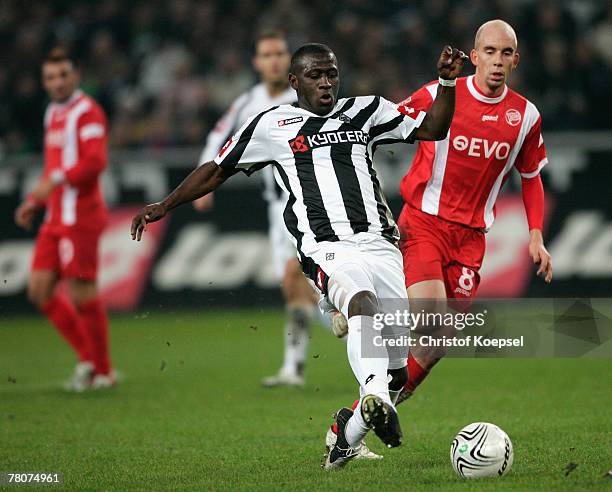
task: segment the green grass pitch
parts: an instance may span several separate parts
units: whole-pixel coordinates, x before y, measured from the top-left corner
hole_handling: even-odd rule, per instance
[[[612,467],[612,359],[469,360],[451,359],[443,361],[411,400],[399,407],[405,435],[404,446],[387,451],[373,434],[366,440],[372,449],[386,456],[381,462],[352,462],[340,472],[323,472],[319,467],[325,432],[335,409],[353,403],[357,390],[345,354],[345,345],[320,327],[313,330],[305,389],[261,389],[259,380],[279,368],[282,345],[282,312],[274,311],[160,313],[112,317],[113,361],[125,380],[113,390],[77,395],[62,392],[59,385],[72,369],[74,357],[41,317],[2,319],[0,331],[0,471],[62,472],[65,480],[64,490],[229,490],[492,490],[555,490],[612,489],[612,478],[603,478]],[[514,444],[515,462],[508,477],[468,482],[456,476],[449,463],[449,445],[458,429],[473,421],[492,421],[508,432]],[[564,469],[571,462],[578,466],[566,477]]]

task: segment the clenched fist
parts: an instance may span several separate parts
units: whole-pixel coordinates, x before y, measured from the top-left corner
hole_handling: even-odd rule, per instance
[[[439,76],[443,79],[451,80],[457,78],[460,74],[468,57],[464,52],[447,45],[443,50],[438,61],[437,66]]]

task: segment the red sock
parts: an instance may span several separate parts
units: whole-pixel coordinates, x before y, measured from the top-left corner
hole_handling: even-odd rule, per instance
[[[408,355],[408,362],[407,366],[408,374],[408,382],[404,385],[404,389],[411,393],[415,391],[415,390],[427,376],[429,374],[429,370],[424,369],[410,353]]]
[[[358,399],[352,404],[351,409],[354,411],[357,407],[359,404],[360,400]],[[336,434],[337,434],[337,424],[334,422],[331,427],[333,433]]]
[[[111,370],[111,366],[108,345],[108,320],[105,308],[100,300],[96,297],[83,303],[78,306],[82,321],[89,337],[92,349],[92,359],[95,369],[95,374],[103,374],[108,375]]]
[[[63,294],[56,294],[43,305],[41,309],[46,316],[57,329],[64,338],[72,347],[78,355],[80,362],[92,360],[86,336],[83,332],[79,314],[71,302]]]

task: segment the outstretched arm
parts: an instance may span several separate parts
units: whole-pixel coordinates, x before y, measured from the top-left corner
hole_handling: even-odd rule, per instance
[[[553,275],[552,259],[550,254],[544,245],[543,234],[542,235],[544,216],[544,203],[545,197],[541,178],[539,174],[532,178],[522,178],[522,194],[530,232],[530,239],[528,248],[530,256],[534,264],[538,266],[536,275],[543,277],[546,283],[551,283]]]
[[[133,240],[140,241],[142,234],[145,230],[148,223],[155,222],[163,218],[167,212],[180,205],[187,202],[192,201],[209,193],[216,189],[226,180],[231,176],[236,173],[236,169],[229,169],[221,167],[214,162],[210,161],[197,168],[186,177],[181,184],[176,187],[169,195],[160,202],[155,203],[145,206],[133,219],[131,227],[131,235]]]
[[[438,86],[436,97],[427,113],[425,118],[417,131],[415,136],[417,140],[440,140],[446,137],[452,121],[455,105],[455,79],[462,71],[465,61],[468,57],[461,51],[446,45],[442,52],[437,65],[440,82]]]

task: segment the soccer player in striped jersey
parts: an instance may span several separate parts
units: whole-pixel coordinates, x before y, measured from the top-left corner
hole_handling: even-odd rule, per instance
[[[283,217],[298,252],[303,271],[348,321],[347,350],[349,362],[360,387],[360,402],[355,411],[344,407],[336,413],[337,438],[324,463],[326,469],[341,467],[356,456],[355,449],[371,428],[388,447],[400,446],[402,433],[394,401],[407,380],[406,351],[391,351],[376,345],[375,317],[386,312],[382,299],[396,299],[402,308],[408,308],[401,254],[397,245],[399,234],[371,161],[376,149],[386,143],[444,139],[449,129],[455,105],[455,79],[461,72],[466,55],[447,46],[438,60],[439,85],[436,98],[427,112],[400,113],[396,105],[378,96],[353,97],[338,100],[339,72],[336,56],[327,46],[313,43],[302,46],[292,57],[289,79],[299,98],[296,104],[273,107],[252,118],[227,142],[213,161],[206,163],[190,174],[173,192],[160,202],[147,205],[132,220],[131,237],[139,241],[148,223],[158,221],[176,206],[203,196],[212,191],[237,172],[252,173],[271,164],[277,172],[279,184],[288,196]]]
[[[476,66],[475,75],[458,79],[456,88],[458,101],[450,130],[444,139],[436,142],[420,142],[413,162],[401,185],[401,191],[405,204],[398,221],[402,237],[400,245],[403,255],[407,291],[413,308],[418,311],[417,299],[435,300],[425,308],[440,311],[448,309],[446,299],[459,299],[462,308],[467,307],[476,294],[480,280],[479,272],[485,252],[485,232],[492,226],[495,216],[495,202],[500,190],[514,167],[521,175],[523,200],[526,212],[530,238],[528,252],[534,264],[538,265],[537,273],[549,284],[553,274],[551,258],[543,243],[544,195],[540,172],[548,161],[541,131],[541,117],[533,103],[507,87],[506,81],[518,64],[517,38],[513,28],[503,20],[493,20],[483,24],[477,31],[470,61]],[[399,402],[409,397],[445,352],[418,346],[411,348],[408,363],[409,379],[399,398]],[[436,99],[436,84],[432,82],[421,88],[400,104],[400,111],[410,114],[428,110]]]

